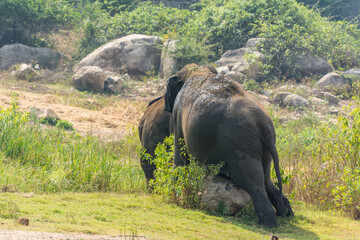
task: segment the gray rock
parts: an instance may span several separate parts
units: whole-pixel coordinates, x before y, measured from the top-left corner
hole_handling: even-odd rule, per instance
[[[330,93],[326,92],[324,92],[323,95],[323,99],[327,100],[330,103],[328,104],[332,104],[337,105],[341,100],[340,98]]]
[[[75,88],[81,91],[87,91],[102,92],[104,89],[104,85],[106,80],[108,76],[102,69],[96,66],[86,66],[81,68],[77,71],[73,77],[72,81]]]
[[[135,34],[133,34],[128,36],[114,40],[100,47],[81,60],[76,69],[76,70],[86,66],[97,66],[105,70],[123,74],[128,73],[133,79],[139,79],[151,72],[158,73],[160,62],[161,50],[158,46],[163,43],[160,37]]]
[[[261,61],[265,60],[265,56],[262,54],[256,51],[246,48],[239,48],[241,49],[231,50],[230,50],[224,53],[221,58],[217,61],[215,63],[218,67],[223,66],[228,66],[231,71],[235,64],[236,64],[241,61],[245,56],[246,55],[253,56],[254,58],[255,59]]]
[[[230,72],[230,70],[228,66],[223,66],[216,68],[216,69],[218,73],[218,74],[223,75],[224,75]]]
[[[253,38],[249,39],[246,43],[245,47],[248,48],[256,48],[260,43],[265,41],[267,39],[263,38]]]
[[[333,69],[331,65],[325,60],[320,57],[315,56],[307,54],[303,54],[305,55],[300,55],[295,57],[295,62],[294,60],[293,64],[289,65],[287,63],[283,63],[283,67],[286,71],[291,72],[295,74],[294,76],[290,75],[287,77],[293,77],[297,78],[300,76],[304,77],[306,76],[319,75],[323,75],[333,71]]]
[[[203,187],[203,191],[201,195],[201,200],[200,204],[203,209],[206,209],[211,211],[216,212],[220,204],[224,204],[228,209],[230,215],[233,215],[240,211],[242,207],[243,207],[249,202],[251,198],[249,194],[245,191],[237,187],[230,179],[219,176],[214,177],[208,177],[205,182]]]
[[[308,105],[308,101],[304,98],[300,96],[293,94],[286,96],[283,102],[283,105],[287,107],[292,107],[296,108],[303,107]]]
[[[123,85],[121,78],[117,76],[108,76],[105,81],[104,83],[104,87],[103,91],[106,92],[114,94],[119,93],[122,87],[122,83]]]
[[[29,65],[27,64],[21,64],[18,69],[17,69],[15,73],[15,77],[19,79],[31,81],[34,81],[40,78],[40,74]]]
[[[61,60],[61,54],[56,52],[51,49],[45,48],[31,47],[21,44],[9,44],[11,45],[6,45],[0,48],[0,70],[7,70],[12,66],[16,64],[25,63],[29,64],[32,63],[36,63],[42,68],[48,68],[52,69],[58,66]]]
[[[287,96],[293,94],[289,92],[280,92],[276,94],[275,95],[273,99],[274,103],[280,105],[278,106],[283,106],[284,104],[284,100]]]
[[[51,109],[47,107],[43,108],[37,107],[30,107],[28,110],[29,113],[34,115],[35,116],[40,119],[41,118],[51,118],[55,119],[60,120],[60,117]]]
[[[231,71],[225,74],[226,77],[229,77],[235,81],[241,84],[243,84],[245,82],[246,78],[247,77],[243,74],[239,72],[235,72]]]
[[[305,98],[308,98],[310,95],[312,91],[310,87],[304,85],[300,85],[298,86],[297,86],[295,90],[295,94],[299,95]]]
[[[318,88],[329,91],[336,94],[343,93],[347,91],[349,87],[347,83],[345,82],[343,78],[336,73],[332,72],[333,73],[329,73],[324,76],[317,82],[315,86]]]
[[[330,105],[331,104],[335,104],[334,105],[338,104],[341,100],[340,98],[328,92],[325,92],[319,89],[313,89],[312,93],[317,97],[328,101]]]
[[[165,78],[167,78],[176,73],[180,68],[180,66],[178,66],[178,62],[177,59],[172,56],[171,57],[172,53],[176,48],[176,44],[180,41],[176,40],[171,40],[169,39],[164,42],[162,50],[161,57],[159,73],[160,77]]]
[[[309,97],[308,100],[311,104],[316,105],[326,105],[328,102],[322,99],[315,97]]]
[[[356,75],[360,76],[360,69],[350,69],[346,71],[343,73],[346,75]]]

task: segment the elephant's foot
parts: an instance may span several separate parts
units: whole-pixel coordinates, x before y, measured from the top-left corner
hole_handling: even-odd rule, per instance
[[[271,228],[278,227],[278,226],[275,213],[271,216],[267,215],[261,216],[259,216],[259,225],[260,225]]]
[[[283,201],[284,205],[287,209],[286,215],[287,217],[291,217],[295,215],[294,214],[291,207],[289,200],[284,196],[283,197]]]

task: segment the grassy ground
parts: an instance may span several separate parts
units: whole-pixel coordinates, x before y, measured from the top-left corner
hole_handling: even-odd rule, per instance
[[[360,222],[339,216],[334,213],[319,211],[301,203],[293,204],[296,216],[292,218],[279,218],[280,227],[276,229],[265,229],[256,225],[256,217],[250,212],[246,218],[220,217],[209,214],[203,211],[183,209],[174,205],[166,204],[156,197],[142,194],[138,195],[102,193],[69,193],[40,195],[17,193],[2,193],[0,197],[1,224],[0,229],[16,229],[36,231],[65,232],[81,232],[93,234],[107,234],[111,235],[132,234],[144,236],[148,239],[269,239],[272,234],[276,235],[283,239],[360,239]],[[27,227],[17,224],[15,219],[28,216],[31,224]]]

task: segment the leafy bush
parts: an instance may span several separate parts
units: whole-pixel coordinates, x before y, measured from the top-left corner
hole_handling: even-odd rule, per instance
[[[206,166],[200,165],[189,153],[189,165],[173,168],[173,162],[172,160],[174,152],[174,146],[173,142],[174,136],[167,137],[163,143],[159,144],[155,151],[155,156],[152,162],[156,165],[156,169],[154,173],[154,180],[150,180],[150,185],[155,193],[159,194],[164,200],[180,205],[186,208],[198,208],[200,203],[200,197],[198,193],[202,191],[203,183],[207,176],[212,175],[216,175],[220,170],[221,165],[213,166]],[[183,148],[183,155],[186,150]]]
[[[45,46],[47,43],[41,38],[37,34],[42,31],[46,31],[51,30],[60,25],[69,24],[76,15],[74,10],[66,0],[2,0],[0,3],[0,22],[2,26],[0,33],[0,47],[6,44],[17,43],[21,43],[33,46]]]
[[[56,123],[55,127],[66,130],[74,130],[73,125],[73,124],[65,120],[60,120]]]

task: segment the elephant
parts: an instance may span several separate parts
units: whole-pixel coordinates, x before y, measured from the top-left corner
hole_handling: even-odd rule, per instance
[[[165,103],[164,96],[155,99],[150,102],[139,123],[138,130],[139,136],[143,149],[145,149],[145,152],[153,156],[158,143],[162,142],[164,139],[170,135],[170,113],[165,111],[164,110],[164,105]],[[142,156],[140,160],[141,166],[144,172],[147,184],[150,180],[154,178],[154,172],[157,167]]]
[[[216,74],[209,67],[190,64],[181,69],[177,74],[168,78],[165,96],[165,110],[171,113],[171,122],[175,138],[174,163],[175,167],[187,164],[186,156],[180,152],[185,144],[190,153],[194,156],[196,160],[204,164],[216,164],[223,163],[220,174],[230,178],[239,187],[248,192],[252,199],[258,219],[260,225],[268,227],[277,227],[276,215],[281,216],[294,216],[289,200],[282,194],[282,180],[279,168],[279,159],[275,144],[275,129],[272,121],[267,111],[255,97],[245,91],[240,84],[225,76]],[[270,175],[272,158],[278,182],[279,189],[271,182]]]

